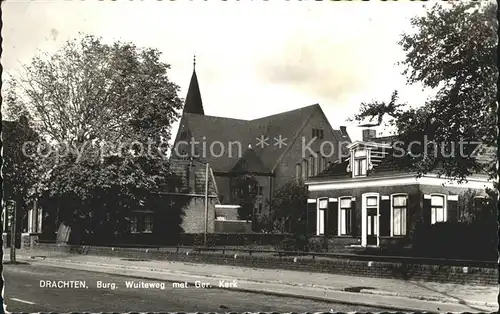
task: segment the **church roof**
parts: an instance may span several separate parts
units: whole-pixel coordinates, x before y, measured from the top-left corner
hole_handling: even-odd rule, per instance
[[[322,112],[321,107],[317,104],[253,120],[245,120],[186,113],[182,117],[181,125],[185,123],[190,132],[191,137],[200,142],[196,147],[201,147],[206,142],[206,156],[201,156],[200,160],[208,161],[215,172],[229,172],[235,167],[247,148],[251,145],[253,154],[263,162],[260,170],[265,169],[272,172],[293,142],[299,137],[300,133],[315,112]],[[286,141],[287,146],[278,147],[274,145],[279,136]],[[265,147],[257,145],[261,136],[267,139]],[[341,135],[339,130],[334,130],[334,134],[340,141]]]

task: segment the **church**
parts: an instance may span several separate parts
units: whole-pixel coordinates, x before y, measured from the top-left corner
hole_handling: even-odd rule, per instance
[[[319,103],[281,113],[250,120],[238,119],[208,115],[205,112],[195,67],[194,67],[177,133],[171,155],[172,164],[187,160],[196,161],[193,166],[208,163],[215,182],[215,189],[221,206],[236,205],[235,179],[244,174],[251,174],[258,181],[257,194],[253,217],[257,220],[263,219],[269,212],[269,202],[277,189],[289,181],[313,177],[326,169],[328,165],[341,159],[342,152],[352,142],[344,126],[334,129],[330,124]],[[235,218],[225,217],[222,212],[216,219],[224,220]]]

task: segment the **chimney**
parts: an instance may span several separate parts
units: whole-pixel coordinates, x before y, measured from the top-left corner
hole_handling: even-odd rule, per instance
[[[340,126],[340,130],[342,137],[344,137],[348,136],[346,128],[346,126]]]
[[[376,138],[376,130],[372,129],[364,129],[362,132],[362,138],[363,142],[368,142],[375,138]]]

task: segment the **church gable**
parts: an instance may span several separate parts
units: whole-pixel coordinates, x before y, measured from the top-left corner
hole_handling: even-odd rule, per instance
[[[257,156],[254,150],[250,146],[244,153],[240,160],[236,164],[231,170],[230,172],[235,173],[249,173],[266,174],[270,174],[270,170],[263,164],[261,159]]]

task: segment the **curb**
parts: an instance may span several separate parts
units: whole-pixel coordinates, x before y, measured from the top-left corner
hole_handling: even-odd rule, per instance
[[[395,311],[419,312],[414,308],[407,308],[394,306],[374,304],[370,302],[337,300],[329,297],[311,296],[288,292],[280,292],[263,289],[235,288],[227,288],[215,286],[211,286],[209,289],[227,290],[239,292],[252,293],[282,297],[289,297],[307,300],[340,304],[346,305],[363,306],[383,309]],[[56,263],[45,262],[44,265],[49,266],[60,264],[73,264],[82,265],[108,267],[112,266],[116,268],[147,271],[154,271],[154,269],[147,268],[129,267],[125,266],[119,267],[109,264],[103,264],[84,262],[86,263],[70,262],[54,262]],[[151,277],[131,274],[109,273],[114,276],[153,280],[160,280]],[[331,291],[348,295],[355,295],[358,294],[335,290],[331,290]],[[161,281],[174,283],[179,281],[177,280],[165,279],[161,279]],[[90,270],[84,270],[89,271],[103,273],[107,273],[106,271]],[[187,283],[194,285],[195,281],[188,280]],[[243,280],[252,283],[264,283],[262,282]],[[208,278],[212,276],[204,276]],[[163,273],[167,273],[164,270]]]
[[[429,296],[409,296],[395,292],[381,290],[377,290],[361,289],[360,292],[362,293],[376,295],[393,296],[426,301],[430,301],[446,303],[465,305],[470,305],[492,307],[496,308],[499,303],[489,302],[485,302],[472,300],[466,301],[468,300],[458,300],[454,298],[445,298],[447,297],[442,298]]]
[[[344,293],[352,295],[367,294],[371,295],[388,296],[403,298],[421,301],[429,301],[460,305],[471,305],[491,307],[497,309],[498,303],[475,301],[466,301],[449,298],[443,298],[427,296],[409,296],[394,292],[379,290],[362,289],[358,292],[347,292],[343,290],[333,289],[330,287],[311,284],[299,284],[287,283],[279,281],[269,281],[253,280],[248,278],[242,280],[250,283],[259,284],[274,284],[297,287],[315,288],[337,293]],[[148,272],[173,273],[180,275],[186,275],[210,278],[218,277],[223,278],[234,278],[229,276],[208,274],[196,274],[179,271],[168,271],[164,269],[158,268],[110,264],[94,262],[56,259],[50,258],[43,258],[37,260],[52,265],[56,264],[97,266],[110,268],[134,270]],[[286,297],[291,297],[325,302],[332,302],[349,305],[358,305],[376,307],[394,310],[416,311],[415,309],[377,305],[369,302],[355,301],[357,302],[335,300],[328,297],[323,297],[307,296],[294,293],[288,293],[265,290],[238,288],[230,288],[234,291],[257,293]],[[119,274],[111,273],[115,275],[145,279],[152,279],[151,277],[132,275]],[[178,282],[174,280],[161,279],[167,282]],[[228,290],[226,288],[218,287],[212,287],[212,288]],[[27,258],[33,259],[33,255]],[[106,272],[104,271],[95,271],[98,272]],[[187,281],[191,284],[195,283]]]

